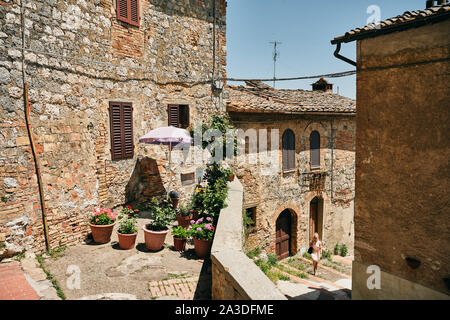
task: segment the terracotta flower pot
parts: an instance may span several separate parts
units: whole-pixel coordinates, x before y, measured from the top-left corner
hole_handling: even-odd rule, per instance
[[[170,198],[172,203],[173,209],[177,209],[179,201],[179,198]]]
[[[174,242],[174,246],[175,250],[181,252],[185,251],[186,243],[186,239],[182,239],[174,237],[173,238]]]
[[[133,234],[122,234],[118,232],[116,233],[118,234],[119,246],[120,248],[125,250],[134,248],[137,235],[137,232]]]
[[[160,231],[156,231],[148,230],[145,225],[143,227],[145,239],[146,248],[150,250],[155,251],[160,250],[163,246],[166,236],[169,231],[170,230]]]
[[[92,234],[95,243],[102,244],[107,243],[110,241],[113,229],[116,222],[112,223],[114,224],[106,225],[94,225],[90,223],[89,224]]]
[[[235,175],[236,174],[232,174],[228,176],[228,179],[230,182],[234,181]]]
[[[212,241],[210,240],[204,240],[193,238],[194,242],[194,247],[196,254],[199,258],[203,258],[209,255],[211,249]]]
[[[190,223],[191,219],[192,221],[192,216],[185,217],[177,215],[176,217],[178,222],[178,225],[186,229],[187,228],[189,227]]]

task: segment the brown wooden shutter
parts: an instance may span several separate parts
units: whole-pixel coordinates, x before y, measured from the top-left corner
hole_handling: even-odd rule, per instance
[[[111,156],[112,160],[116,160],[133,158],[134,154],[133,122],[132,114],[133,110],[131,103],[119,103],[111,102],[109,107],[110,125],[111,147]]]
[[[284,133],[282,139],[282,164],[283,170],[290,170],[295,169],[295,137],[293,132],[289,129],[287,129]]]
[[[169,126],[180,127],[179,110],[179,105],[169,105],[168,108],[168,124]]]
[[[310,135],[310,156],[311,166],[312,168],[316,168],[320,167],[320,135],[317,131],[313,131]]]
[[[185,128],[189,127],[190,122],[189,115],[189,106],[187,105],[181,105],[179,108],[179,117],[180,127],[185,129]]]
[[[130,18],[129,23],[135,26],[139,26],[139,0],[129,0],[130,4]]]
[[[129,158],[133,158],[134,154],[134,148],[133,125],[133,109],[131,104],[123,104],[122,107],[123,113],[122,111],[123,117],[123,137],[124,141],[123,148],[123,158],[127,159]]]
[[[129,0],[118,0],[116,1],[117,13],[117,19],[124,22],[129,23],[130,23],[130,19],[129,18],[130,14],[129,5]]]

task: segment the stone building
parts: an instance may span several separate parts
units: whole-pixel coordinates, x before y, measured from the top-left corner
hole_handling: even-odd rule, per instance
[[[0,5],[0,109],[2,116],[0,142],[0,256],[10,255],[32,247],[39,252],[45,248],[43,221],[35,160],[31,147],[24,107],[24,83],[28,84],[31,110],[29,125],[34,136],[34,145],[39,164],[50,248],[82,241],[88,230],[86,220],[92,209],[99,206],[114,208],[137,198],[145,198],[166,192],[168,180],[165,150],[158,146],[138,145],[138,138],[154,128],[170,124],[183,127],[207,117],[211,112],[220,112],[219,97],[213,87],[211,79],[225,76],[226,56],[226,0],[198,0],[26,0],[22,8],[20,0],[1,0]],[[181,189],[186,196],[194,187],[196,169],[188,161],[178,162],[174,169],[175,187]],[[22,56],[22,43],[25,49]]]
[[[357,106],[356,187],[355,212],[355,256],[353,264],[352,299],[449,299],[450,255],[449,167],[450,149],[449,87],[450,29],[450,4],[444,4],[404,14],[381,22],[378,29],[369,26],[355,29],[331,41],[340,47],[342,43],[357,41]]]
[[[354,234],[353,227],[355,135],[355,101],[332,93],[332,85],[323,79],[313,84],[314,91],[298,90],[278,90],[259,82],[247,82],[245,87],[227,86],[224,98],[227,110],[235,126],[245,132],[246,136],[245,158],[234,164],[234,169],[244,188],[244,208],[255,224],[250,230],[246,244],[249,250],[259,247],[268,252],[275,252],[280,259],[295,254],[302,249],[306,250],[313,233],[317,232],[327,248],[333,250],[336,243],[345,244],[352,255]],[[269,161],[263,161],[262,157],[266,154],[271,157]]]

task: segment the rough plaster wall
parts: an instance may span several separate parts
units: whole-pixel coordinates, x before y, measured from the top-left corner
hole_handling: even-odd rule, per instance
[[[357,78],[357,106],[358,110],[357,125],[355,231],[355,260],[366,265],[378,265],[384,271],[401,278],[444,292],[448,292],[443,279],[450,274],[450,251],[449,170],[448,161],[450,157],[449,116],[450,104],[449,71],[450,41],[448,35],[450,20],[439,23],[362,41],[358,45],[358,65],[362,69]],[[420,267],[414,270],[407,265],[405,257],[411,257],[421,261]],[[398,67],[389,67],[408,63],[413,65]],[[366,68],[379,68],[371,70]]]
[[[25,54],[27,78],[30,88],[31,120],[41,167],[48,212],[48,219],[51,247],[81,241],[87,232],[86,217],[95,206],[113,207],[122,205],[132,193],[129,188],[140,189],[144,199],[162,192],[168,184],[166,154],[159,146],[142,146],[137,143],[138,138],[153,128],[167,125],[167,103],[184,103],[190,105],[192,124],[207,116],[211,112],[218,112],[217,99],[211,97],[210,84],[196,83],[209,78],[213,69],[211,1],[181,1],[141,0],[141,24],[139,28],[129,27],[117,21],[114,0],[88,1],[31,0],[26,2],[25,15],[26,34],[25,41],[26,48],[74,58],[86,58],[115,64],[90,63],[29,52]],[[8,198],[0,204],[0,243],[15,244],[15,253],[24,249],[25,237],[33,237],[35,251],[43,250],[43,238],[36,180],[23,112],[21,65],[21,52],[17,49],[21,44],[20,11],[19,0],[0,2],[0,106],[2,114],[0,142],[0,195]],[[108,105],[111,100],[133,102],[135,157],[129,160],[111,161],[110,147]],[[225,1],[220,1],[221,25],[216,28],[220,39],[217,44],[219,74],[225,75]],[[175,168],[175,186],[181,189],[185,198],[193,187],[181,188],[179,173],[196,170],[182,165]],[[23,216],[19,227],[25,229],[23,238],[12,235],[15,227],[7,224]],[[135,171],[150,172],[151,176],[140,179],[132,178]],[[140,163],[148,164],[143,168],[139,167]],[[6,252],[0,247],[0,254]],[[157,164],[148,166],[152,161]]]

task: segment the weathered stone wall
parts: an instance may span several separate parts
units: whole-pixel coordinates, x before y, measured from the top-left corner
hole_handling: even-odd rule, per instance
[[[243,251],[243,222],[242,218],[243,198],[243,187],[240,181],[235,178],[234,181],[228,184],[227,207],[221,210],[211,250],[212,270],[212,298],[215,300],[286,300],[286,297],[279,291],[275,285]]]
[[[275,252],[275,243],[276,221],[281,212],[286,209],[290,209],[292,218],[291,255],[303,248],[307,248],[309,244],[309,231],[310,201],[316,196],[321,199],[323,216],[321,236],[326,247],[332,251],[336,243],[348,245],[349,254],[353,254],[353,203],[354,195],[355,117],[324,116],[280,115],[231,113],[235,126],[244,130],[253,129],[279,130],[279,151],[275,151],[279,159],[278,171],[267,175],[262,173],[265,166],[261,164],[248,165],[250,158],[259,156],[249,150],[246,160],[235,164],[237,175],[244,185],[244,207],[256,207],[256,225],[250,232],[246,245],[249,250],[260,246],[269,252]],[[295,133],[296,170],[288,173],[281,172],[282,162],[282,154],[281,149],[283,132],[289,128]],[[313,130],[319,131],[321,138],[321,169],[312,171],[310,167],[309,137]],[[325,177],[314,180],[312,173],[320,173]],[[270,131],[268,131],[268,146],[271,146]]]
[[[450,20],[360,41],[357,46],[357,54],[359,71],[357,78],[357,133],[355,227],[355,263],[362,265],[376,265],[393,277],[418,284],[448,294],[448,279],[450,272],[450,252],[449,171],[448,160],[450,156],[449,140],[450,104],[449,72],[450,40],[448,36]],[[385,286],[381,283],[381,295],[390,299],[403,298],[402,292],[391,286]],[[420,260],[421,264],[417,269],[409,268],[406,257]],[[358,298],[369,298],[374,295],[369,290],[359,290]],[[368,276],[361,272],[358,286],[362,288]],[[422,293],[416,290],[410,294],[423,299]]]
[[[25,0],[25,48],[26,81],[30,87],[31,124],[41,165],[48,219],[50,247],[81,241],[87,232],[86,217],[95,206],[116,207],[130,200],[144,200],[153,195],[163,193],[168,184],[166,148],[138,145],[138,138],[153,128],[167,125],[167,104],[172,103],[189,104],[190,118],[192,124],[214,112],[219,112],[218,99],[212,94],[209,82],[213,69],[213,24],[212,1],[140,0],[140,27],[132,27],[117,21],[114,0],[69,1],[47,0]],[[0,205],[0,243],[10,247],[9,254],[22,250],[24,245],[32,246],[38,251],[43,249],[42,225],[35,171],[25,124],[21,65],[21,27],[20,2],[16,0],[0,1],[0,110],[2,114],[0,141],[0,195],[4,197]],[[110,101],[133,102],[133,114],[135,157],[129,160],[111,161],[108,106]],[[216,76],[225,74],[225,28],[226,1],[217,1]],[[174,166],[174,187],[182,190],[184,196],[189,195],[193,186],[181,187],[179,173],[194,172],[196,168],[185,163]],[[17,228],[23,228],[22,237],[14,233]],[[19,225],[9,223],[21,218]]]

